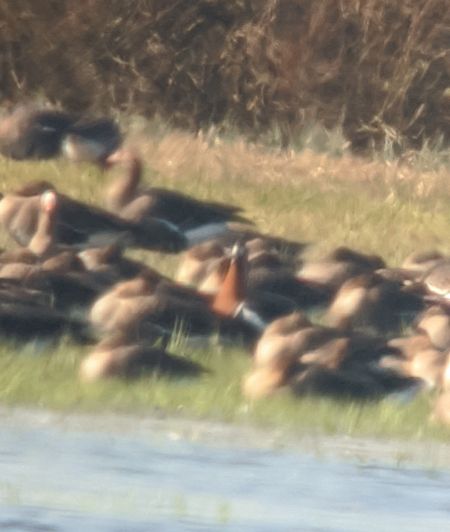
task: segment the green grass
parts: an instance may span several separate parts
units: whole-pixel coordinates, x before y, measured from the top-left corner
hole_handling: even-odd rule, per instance
[[[438,159],[432,169],[421,167],[420,160],[410,167],[375,161],[335,159],[310,153],[282,154],[236,141],[204,140],[175,132],[156,138],[149,137],[141,146],[148,164],[145,178],[153,183],[178,189],[201,198],[208,198],[242,205],[260,229],[271,233],[314,243],[310,253],[317,254],[336,246],[345,244],[362,250],[379,253],[391,264],[399,264],[411,251],[435,248],[445,251],[450,249],[450,190]],[[276,395],[258,402],[249,402],[241,395],[241,379],[251,365],[249,354],[238,348],[222,347],[212,340],[210,347],[197,348],[187,345],[181,336],[174,344],[172,350],[202,363],[210,371],[200,378],[172,379],[151,375],[132,381],[111,380],[93,384],[83,384],[77,379],[78,364],[88,349],[75,346],[66,340],[56,348],[37,344],[18,348],[6,343],[0,347],[0,402],[5,405],[37,406],[55,409],[103,412],[108,411],[148,413],[255,424],[296,433],[306,432],[424,439],[433,438],[449,440],[450,430],[435,425],[429,419],[433,396],[424,394],[406,405],[391,398],[377,403],[365,404],[317,399],[296,399],[283,389]],[[0,177],[3,191],[10,190],[31,179],[48,179],[61,190],[84,200],[101,203],[102,190],[110,177],[90,167],[78,167],[61,162],[23,163],[0,161]],[[166,272],[174,272],[179,258],[134,251],[133,255]]]

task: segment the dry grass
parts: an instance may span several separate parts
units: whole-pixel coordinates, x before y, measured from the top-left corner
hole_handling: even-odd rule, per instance
[[[159,114],[174,125],[200,130],[215,124],[225,129],[231,125],[254,136],[278,129],[278,143],[291,144],[309,122],[319,123],[329,129],[340,126],[355,149],[382,148],[388,143],[395,151],[421,146],[429,138],[449,141],[450,107],[450,58],[448,44],[450,14],[446,0],[410,0],[393,2],[389,0],[323,0],[316,2],[305,0],[184,0],[84,0],[49,0],[44,3],[33,0],[2,0],[0,7],[0,63],[3,73],[0,98],[14,101],[37,96],[76,110],[103,112],[124,110],[149,117]]]

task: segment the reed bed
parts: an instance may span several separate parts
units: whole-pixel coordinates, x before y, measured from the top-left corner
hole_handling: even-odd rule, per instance
[[[43,3],[32,0],[3,0],[0,6],[0,101],[16,101],[39,97],[73,110],[95,112],[125,111],[150,118],[159,115],[172,124],[199,131],[214,125],[225,131],[231,127],[257,138],[277,130],[276,143],[291,146],[308,123],[317,123],[329,129],[341,127],[347,140],[355,150],[381,149],[387,145],[397,153],[422,146],[430,139],[448,144],[450,132],[450,59],[448,47],[450,13],[446,0],[411,0],[393,2],[389,0],[323,0],[316,2],[305,0],[137,0],[49,0]]]

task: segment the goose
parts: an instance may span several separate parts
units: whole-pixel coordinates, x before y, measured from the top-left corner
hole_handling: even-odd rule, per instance
[[[331,369],[321,366],[312,366],[299,373],[291,382],[290,386],[294,394],[298,396],[305,396],[316,395],[338,399],[372,400],[381,398],[385,392],[384,388],[369,374],[353,371],[346,371]]]
[[[300,308],[306,309],[315,306],[324,304],[328,302],[330,294],[326,287],[317,283],[309,281],[295,275],[288,266],[287,268],[275,253],[262,252],[255,255],[248,261],[247,284],[247,290],[249,294],[256,292],[270,293],[290,299]]]
[[[70,334],[72,338],[78,342],[85,343],[92,340],[88,325],[84,320],[70,317],[56,309],[52,308],[46,300],[46,295],[42,293],[41,301],[35,301],[30,304],[29,297],[25,298],[19,296],[20,292],[15,291],[14,301],[6,299],[4,302],[0,299],[0,333],[3,337],[21,342],[25,342],[39,338],[51,339],[55,340],[66,334]]]
[[[28,242],[28,250],[37,260],[31,261],[27,255],[24,263],[17,262],[4,265],[0,270],[0,278],[21,279],[25,286],[45,290],[52,296],[55,307],[67,309],[76,306],[89,306],[96,297],[110,284],[104,277],[100,278],[96,273],[88,272],[80,259],[72,249],[65,250],[63,246],[58,246],[56,242],[56,225],[59,208],[59,198],[54,190],[46,190],[40,197],[38,218],[35,232]]]
[[[380,361],[381,366],[395,370],[404,375],[408,375],[422,379],[428,388],[436,388],[442,385],[447,353],[438,348],[433,341],[433,335],[429,336],[426,331],[419,328],[418,332],[411,336],[395,338],[388,341],[388,345],[393,348],[398,350],[399,356],[389,356],[383,357]]]
[[[255,251],[270,251],[278,253],[289,266],[297,265],[298,261],[305,249],[309,247],[310,243],[293,240],[261,232],[247,225],[237,222],[228,222],[227,227],[228,231],[216,238],[217,242],[224,247],[230,248],[237,242],[244,244],[250,254]]]
[[[381,399],[389,394],[407,391],[417,392],[421,387],[421,381],[417,378],[399,375],[394,372],[367,367],[363,370],[343,369],[332,369],[322,366],[312,366],[299,373],[289,384],[294,394],[299,396],[310,395],[316,395],[338,399],[351,399],[372,401]]]
[[[445,255],[436,250],[431,250],[423,252],[415,252],[406,257],[403,262],[401,266],[403,269],[419,273],[417,274],[425,273],[435,266],[441,261],[446,259]]]
[[[336,292],[344,282],[356,276],[369,273],[386,266],[382,258],[376,255],[367,255],[342,245],[334,250],[322,260],[318,261],[306,261],[298,272],[298,276],[306,280],[312,281],[329,288],[332,292]]]
[[[206,335],[216,331],[226,337],[230,335],[242,337],[244,341],[252,341],[265,326],[265,322],[246,304],[241,257],[235,250],[227,273],[217,294],[210,296],[201,293],[184,285],[142,273],[134,279],[118,283],[96,300],[90,311],[90,323],[101,334],[109,334],[115,330],[133,331],[136,336],[143,335],[142,329],[149,323],[155,323],[169,332],[181,324],[190,335]]]
[[[388,340],[387,345],[391,347],[399,353],[402,359],[411,360],[414,358],[417,352],[433,347],[429,337],[422,332],[411,335],[399,337]]]
[[[443,259],[438,261],[429,269],[425,271],[421,279],[422,282],[427,292],[433,297],[428,298],[433,301],[439,301],[445,304],[450,302],[450,259]]]
[[[382,356],[392,351],[383,338],[361,333],[349,333],[332,328],[314,324],[301,312],[295,312],[290,315],[274,320],[264,331],[260,337],[253,354],[253,358],[256,365],[278,364],[279,359],[287,359],[292,363],[298,362],[304,365],[317,364],[329,367],[355,367],[363,366],[378,360]]]
[[[206,225],[231,221],[231,220],[248,222],[240,213],[242,208],[222,203],[202,201],[173,190],[153,187],[140,190],[139,186],[142,178],[142,161],[136,154],[129,150],[118,150],[106,160],[109,165],[120,163],[125,164],[126,172],[112,183],[106,194],[106,204],[107,208],[119,213],[123,218],[136,223],[155,218],[162,219],[184,230],[195,229]]]
[[[70,159],[77,161],[82,160],[91,161],[103,165],[106,158],[113,152],[118,149],[122,142],[122,137],[118,127],[113,120],[105,118],[90,121],[82,120],[65,112],[53,109],[40,108],[30,105],[20,105],[0,121],[0,154],[17,160],[34,159],[46,159],[55,157],[63,153]]]
[[[344,282],[337,292],[326,314],[326,321],[328,325],[342,329],[363,328],[370,328],[379,333],[385,333],[399,330],[403,317],[419,312],[423,307],[423,302],[420,296],[403,289],[402,283],[388,280],[375,272],[356,276]]]
[[[147,264],[141,261],[132,259],[124,256],[122,247],[116,244],[111,244],[106,246],[86,249],[77,253],[77,257],[81,262],[86,270],[93,273],[97,277],[104,280],[111,287],[116,283],[122,281],[129,280],[142,274],[146,274],[169,282],[169,278],[154,269]]]
[[[36,226],[36,231],[29,241],[27,247],[30,251],[40,259],[43,259],[50,256],[56,250],[56,220],[58,204],[58,199],[54,190],[46,190],[40,197],[38,219]]]
[[[181,321],[192,334],[208,334],[216,328],[216,319],[210,309],[207,301],[194,291],[189,291],[186,287],[165,281],[159,277],[154,277],[144,272],[135,278],[117,283],[97,299],[90,310],[90,321],[93,327],[101,333],[109,333],[119,330],[128,332],[133,330],[137,336],[142,335],[148,323],[156,324],[168,331],[173,330]]]
[[[38,109],[32,106],[23,105],[18,107],[0,121],[0,154],[17,160],[32,159],[46,159],[59,155],[62,138],[74,120],[70,115],[62,111],[46,109]]]
[[[358,372],[367,373],[369,367],[390,350],[383,339],[361,334],[355,334],[349,335],[335,329],[312,324],[302,311],[297,311],[289,315],[280,318],[267,325],[255,346],[253,353],[253,371],[245,378],[243,386],[245,395],[253,398],[260,397],[286,385],[302,371],[306,369],[319,367],[329,370],[351,372],[356,376]]]
[[[10,282],[15,281],[25,288],[40,291],[46,294],[53,308],[64,311],[81,308],[88,308],[99,295],[110,286],[105,280],[92,273],[85,270],[82,263],[73,252],[63,251],[43,261],[38,261],[34,264],[20,263],[8,263],[0,268],[0,280]]]
[[[63,155],[69,160],[73,162],[89,162],[97,164],[104,169],[108,168],[107,160],[110,155],[120,148],[123,140],[122,135],[116,123],[112,119],[103,118],[87,122],[79,121],[71,126],[62,141],[61,150]]]
[[[241,265],[244,272],[246,300],[268,321],[294,311],[297,307],[306,308],[326,302],[329,298],[327,291],[313,283],[305,282],[294,275],[289,267],[285,266],[278,254],[266,251],[254,253],[249,258],[246,246],[241,243],[242,253],[246,254],[245,265]],[[209,261],[208,266],[204,271],[204,280],[197,285],[200,291],[208,293],[215,293],[221,285],[228,268],[230,258],[226,253],[222,257]]]
[[[71,246],[85,247],[103,245],[117,242],[143,248],[169,252],[179,252],[187,247],[188,239],[182,232],[163,221],[150,219],[141,224],[132,223],[102,209],[76,200],[56,191],[54,186],[46,181],[29,183],[15,192],[4,195],[0,200],[0,222],[10,235],[22,246],[28,246],[30,241],[36,233],[40,212],[42,212],[42,195],[48,197],[53,193],[53,203],[57,203],[57,210],[55,234],[56,243]]]
[[[450,349],[450,316],[446,310],[446,309],[436,305],[433,305],[418,316],[414,325],[415,329],[420,333],[425,333],[434,347],[440,350],[446,350]]]
[[[269,367],[256,367],[243,377],[241,389],[245,398],[252,400],[257,400],[270,395],[282,388],[286,383],[286,376],[284,371],[280,369]]]
[[[225,256],[225,248],[215,239],[193,246],[185,251],[181,259],[175,275],[176,281],[186,285],[197,286],[205,279],[210,271],[215,269],[218,264]]]
[[[92,352],[82,360],[79,370],[80,379],[85,382],[94,382],[101,379],[113,377],[136,377],[149,372],[156,372],[163,375],[172,376],[197,376],[204,372],[202,366],[184,357],[177,356],[167,352],[165,346],[156,346],[151,344],[148,335],[145,341],[136,341],[123,334],[116,335],[106,339],[97,344]]]

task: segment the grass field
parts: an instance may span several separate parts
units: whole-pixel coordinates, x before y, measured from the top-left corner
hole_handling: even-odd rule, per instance
[[[411,251],[435,248],[445,252],[450,249],[450,191],[447,167],[449,152],[426,149],[398,160],[390,157],[389,151],[373,159],[359,159],[349,154],[339,136],[317,131],[299,141],[300,151],[285,152],[250,144],[238,137],[225,139],[211,134],[196,137],[164,128],[161,124],[150,124],[136,133],[134,138],[145,158],[147,182],[178,189],[196,196],[239,204],[263,231],[313,243],[308,253],[318,255],[336,246],[345,244],[361,250],[380,254],[391,264],[399,264]],[[182,336],[173,340],[172,351],[203,363],[210,371],[201,378],[176,380],[150,376],[131,382],[112,381],[83,385],[77,378],[77,367],[85,350],[66,341],[56,348],[37,344],[18,348],[7,343],[0,348],[0,402],[7,405],[29,405],[69,410],[140,412],[223,420],[256,424],[298,432],[305,431],[359,435],[449,439],[450,431],[428,421],[433,396],[424,395],[406,404],[394,399],[387,399],[377,404],[335,403],[329,400],[295,399],[285,392],[256,403],[247,402],[240,393],[241,378],[250,366],[250,356],[239,349],[220,346],[212,339],[209,348],[189,346]],[[10,190],[31,179],[45,179],[53,182],[60,190],[87,201],[101,203],[102,189],[111,177],[92,168],[69,165],[62,161],[23,163],[1,160],[0,165],[1,192]],[[136,256],[165,271],[174,272],[179,258],[137,251]],[[2,243],[11,245],[3,234]]]

